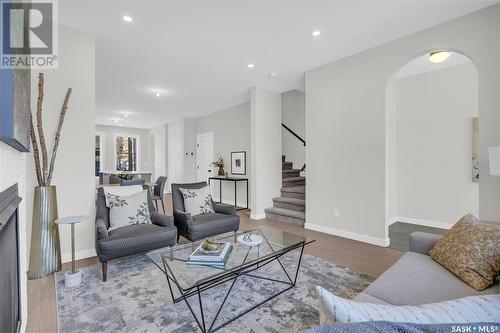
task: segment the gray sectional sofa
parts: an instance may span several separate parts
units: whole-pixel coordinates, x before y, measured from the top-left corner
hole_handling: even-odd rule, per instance
[[[353,301],[372,303],[398,305],[418,305],[437,302],[469,296],[499,293],[499,285],[498,278],[494,285],[482,291],[478,292],[432,259],[429,255],[429,251],[433,248],[441,236],[422,232],[413,232],[410,236],[410,251],[405,253],[399,260],[361,293],[355,297]]]

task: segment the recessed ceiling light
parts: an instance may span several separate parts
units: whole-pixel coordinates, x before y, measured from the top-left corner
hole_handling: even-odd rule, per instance
[[[118,119],[115,119],[114,122],[117,123],[118,123]]]
[[[246,66],[250,69],[252,69],[256,66],[252,63],[250,63]]]
[[[128,117],[128,113],[124,112],[123,114],[126,119]]]
[[[157,90],[156,95],[156,97],[160,97],[160,94]]]
[[[124,15],[122,18],[124,21],[129,23],[133,21],[132,17],[127,15]]]
[[[273,78],[277,77],[277,73],[275,72],[270,72],[269,75],[270,78]]]
[[[319,30],[315,30],[312,32],[312,36],[316,37],[320,35],[321,33],[321,31]]]
[[[439,64],[445,62],[450,56],[450,52],[446,51],[434,51],[429,54],[429,61],[432,63]]]
[[[120,123],[119,126],[122,127],[124,125]]]

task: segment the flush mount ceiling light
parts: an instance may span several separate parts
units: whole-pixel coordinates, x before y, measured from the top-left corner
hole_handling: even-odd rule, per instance
[[[321,35],[321,31],[319,30],[315,30],[312,32],[312,36],[315,37],[317,37]]]
[[[429,60],[431,63],[438,64],[442,63],[449,59],[450,55],[450,52],[446,51],[434,51],[429,54]]]
[[[252,69],[256,66],[252,63],[250,63],[246,66],[250,69]]]
[[[121,18],[126,22],[129,23],[133,21],[132,17],[127,15],[125,15]]]

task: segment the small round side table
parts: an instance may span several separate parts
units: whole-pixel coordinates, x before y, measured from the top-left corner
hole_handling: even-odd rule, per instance
[[[76,270],[75,263],[75,224],[87,221],[89,216],[69,216],[67,217],[60,218],[55,221],[58,224],[71,224],[71,247],[72,263],[72,267],[71,271],[68,271],[64,273],[65,279],[65,287],[71,287],[79,285],[82,281],[82,274],[81,270]]]

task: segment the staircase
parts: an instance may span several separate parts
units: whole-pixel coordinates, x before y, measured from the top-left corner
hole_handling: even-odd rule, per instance
[[[286,162],[285,156],[282,156],[282,181],[281,196],[273,199],[273,207],[265,210],[266,216],[269,219],[294,225],[303,227],[305,219],[305,177],[300,176],[300,170],[293,168],[293,162]]]

